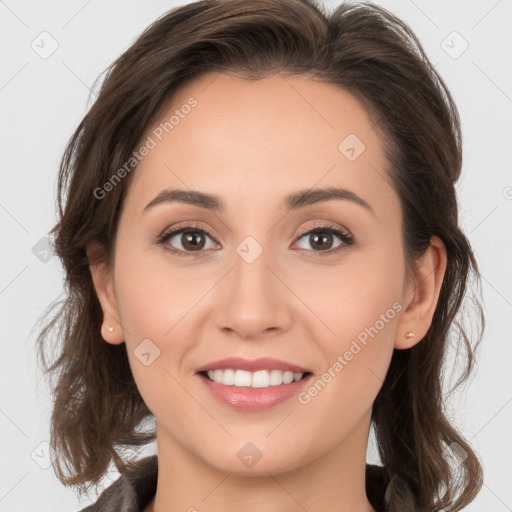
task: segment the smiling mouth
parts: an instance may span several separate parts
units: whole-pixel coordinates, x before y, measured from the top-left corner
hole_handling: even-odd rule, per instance
[[[197,373],[212,382],[237,388],[250,388],[259,389],[291,384],[309,377],[313,373],[309,372],[303,372],[295,373],[290,371],[272,370],[259,370],[254,372],[236,369],[215,369],[217,370],[201,371]]]

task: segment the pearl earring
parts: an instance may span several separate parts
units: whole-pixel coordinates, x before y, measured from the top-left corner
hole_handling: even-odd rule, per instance
[[[112,326],[108,326],[108,330],[109,332],[113,332],[114,331],[114,327]]]
[[[405,337],[407,338],[411,338],[414,337],[414,333],[415,332],[409,331],[405,333]]]

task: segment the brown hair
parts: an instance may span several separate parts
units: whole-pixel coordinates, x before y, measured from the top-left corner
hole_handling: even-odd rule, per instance
[[[383,385],[374,403],[372,417],[380,457],[391,480],[385,500],[400,509],[413,494],[418,510],[460,510],[474,499],[482,485],[482,469],[476,454],[446,416],[442,385],[443,364],[454,326],[458,329],[453,341],[465,350],[465,367],[453,390],[467,380],[474,366],[476,346],[480,343],[485,321],[479,300],[474,301],[481,329],[473,349],[469,337],[456,316],[465,298],[468,278],[472,275],[480,285],[480,274],[468,240],[459,227],[455,183],[461,172],[462,158],[460,121],[453,99],[409,27],[383,8],[370,4],[343,4],[329,14],[309,0],[206,0],[175,8],[156,21],[109,67],[96,100],[70,140],[61,163],[58,184],[59,221],[50,233],[55,234],[54,249],[63,262],[66,280],[65,298],[51,307],[47,315],[59,305],[58,311],[46,322],[38,338],[38,353],[46,373],[51,375],[55,400],[51,420],[51,446],[57,456],[53,466],[62,483],[86,489],[101,479],[113,461],[120,472],[131,462],[119,456],[115,448],[139,447],[155,439],[155,433],[138,431],[143,420],[152,416],[139,394],[130,369],[125,346],[106,343],[101,337],[102,311],[92,283],[86,246],[91,240],[99,240],[102,250],[89,257],[110,263],[119,216],[133,170],[109,192],[108,200],[99,200],[94,193],[130,158],[148,127],[160,116],[179,88],[208,71],[229,73],[253,81],[278,73],[301,75],[340,87],[358,99],[367,109],[384,144],[392,184],[401,199],[404,254],[408,274],[412,277],[415,260],[427,249],[431,235],[438,235],[446,245],[448,262],[432,324],[423,340],[409,350],[395,350]],[[450,466],[446,452],[456,442],[468,455],[458,467]],[[45,358],[46,344],[51,339],[61,340],[57,357],[50,366]]]

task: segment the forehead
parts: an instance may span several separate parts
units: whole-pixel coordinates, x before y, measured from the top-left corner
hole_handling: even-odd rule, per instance
[[[386,164],[382,143],[366,110],[353,96],[337,87],[302,76],[275,75],[256,81],[249,81],[225,74],[208,73],[179,90],[162,116],[147,131],[141,142],[151,139],[153,147],[138,165],[127,200],[140,210],[164,188],[192,189],[225,196],[228,208],[243,208],[249,199],[253,205],[276,201],[299,189],[318,187],[342,186],[365,198],[384,199],[383,208],[390,208],[389,202],[397,201],[384,169]]]

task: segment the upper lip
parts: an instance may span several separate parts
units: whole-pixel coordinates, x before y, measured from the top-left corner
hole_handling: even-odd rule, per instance
[[[231,357],[208,363],[196,369],[196,373],[219,369],[239,369],[253,372],[260,370],[273,370],[290,371],[294,373],[305,373],[310,371],[300,366],[272,358],[265,357],[251,360],[238,357]]]

